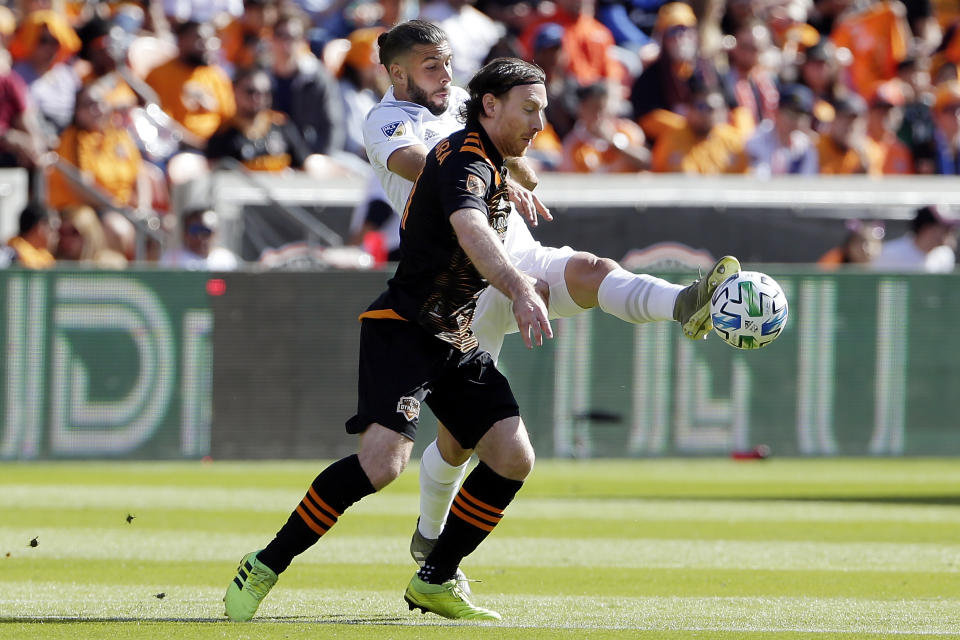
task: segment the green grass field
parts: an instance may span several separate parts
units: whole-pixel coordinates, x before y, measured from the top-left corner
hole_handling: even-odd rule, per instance
[[[960,636],[960,464],[953,460],[771,460],[759,462],[703,460],[541,461],[496,531],[463,566],[469,576],[483,581],[474,585],[476,603],[501,611],[503,623],[457,623],[407,610],[401,594],[415,567],[406,550],[417,512],[417,470],[413,464],[398,482],[351,509],[322,541],[292,564],[251,623],[233,624],[223,619],[221,597],[242,555],[267,543],[323,463],[126,463],[0,464],[0,639],[168,638],[296,639],[301,638],[508,638],[512,640],[602,638],[910,638]]]

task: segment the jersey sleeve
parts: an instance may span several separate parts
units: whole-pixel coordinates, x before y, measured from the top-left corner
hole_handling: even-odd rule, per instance
[[[459,153],[448,158],[441,164],[440,178],[441,184],[437,185],[444,214],[448,217],[460,209],[469,208],[477,209],[485,214],[489,213],[487,199],[497,186],[495,182],[498,176],[489,162],[470,153]],[[438,145],[435,151],[442,148]]]
[[[364,125],[363,133],[364,143],[368,157],[372,163],[387,167],[388,158],[396,150],[415,145],[423,145],[423,141],[416,135],[414,123],[410,116],[399,108],[374,108],[368,115]]]

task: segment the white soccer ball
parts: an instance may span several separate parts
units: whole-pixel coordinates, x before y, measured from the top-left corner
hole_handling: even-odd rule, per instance
[[[714,330],[725,342],[738,349],[758,349],[766,346],[778,337],[786,325],[788,317],[788,304],[783,290],[774,279],[763,273],[752,271],[743,271],[731,275],[716,288],[711,300],[711,317]]]

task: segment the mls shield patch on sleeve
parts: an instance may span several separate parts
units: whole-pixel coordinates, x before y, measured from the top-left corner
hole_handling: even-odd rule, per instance
[[[396,121],[381,127],[381,130],[387,138],[399,137],[405,135],[405,128],[402,121]]]

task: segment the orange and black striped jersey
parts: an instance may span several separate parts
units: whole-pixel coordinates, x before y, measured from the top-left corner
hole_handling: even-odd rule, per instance
[[[450,221],[450,216],[456,211],[467,208],[479,210],[487,216],[490,225],[503,241],[510,209],[506,186],[503,159],[481,126],[469,122],[467,127],[437,144],[429,154],[424,168],[412,190],[402,217],[400,250],[402,255],[395,276],[388,282],[388,290],[375,301],[361,318],[385,317],[384,310],[391,310],[404,319],[415,321],[431,333],[465,353],[478,345],[471,326],[477,298],[487,284],[460,245]]]

